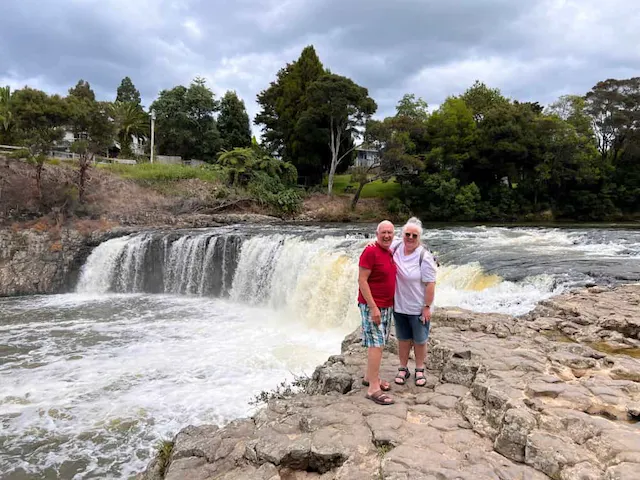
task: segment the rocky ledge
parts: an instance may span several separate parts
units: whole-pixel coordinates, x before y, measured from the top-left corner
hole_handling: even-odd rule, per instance
[[[265,479],[396,479],[485,479],[638,480],[640,472],[640,284],[610,289],[596,287],[561,296],[540,304],[534,312],[520,318],[450,309],[439,312],[434,318],[429,352],[427,388],[416,387],[411,379],[406,386],[392,386],[396,404],[381,407],[365,399],[361,379],[366,357],[357,331],[345,338],[341,353],[317,368],[305,390],[289,398],[273,400],[252,418],[235,421],[221,429],[214,426],[189,426],[176,435],[171,453],[155,459],[138,479]],[[393,378],[396,362],[392,343],[382,362],[384,378]]]

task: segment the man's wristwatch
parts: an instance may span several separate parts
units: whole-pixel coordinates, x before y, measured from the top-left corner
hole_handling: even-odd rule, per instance
[[[430,310],[431,306],[432,305],[427,304],[423,304],[423,308],[429,308]]]

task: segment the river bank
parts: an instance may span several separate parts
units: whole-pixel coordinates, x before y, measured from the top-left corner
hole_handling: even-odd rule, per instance
[[[637,479],[640,466],[640,284],[613,288],[594,287],[548,299],[523,317],[474,313],[458,309],[443,309],[435,315],[430,340],[427,387],[393,386],[394,406],[379,406],[365,399],[360,377],[366,360],[356,331],[345,338],[341,352],[317,368],[304,390],[288,398],[272,400],[252,418],[235,421],[222,428],[211,425],[188,426],[175,436],[171,449],[152,461],[140,480],[217,478],[222,479],[424,479],[443,478],[486,479]],[[383,376],[393,378],[395,361],[392,343],[383,360]]]

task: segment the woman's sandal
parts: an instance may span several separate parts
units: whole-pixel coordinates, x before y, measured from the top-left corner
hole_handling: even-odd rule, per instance
[[[414,381],[416,386],[420,387],[424,387],[426,385],[427,381],[427,380],[424,374],[425,368],[416,368],[415,371],[415,377]],[[418,377],[418,373],[422,373],[422,376]],[[417,382],[422,381],[422,384]]]
[[[405,384],[407,379],[410,378],[410,374],[408,368],[406,367],[398,367],[398,372],[395,378],[395,383],[399,385],[403,385]]]
[[[396,402],[388,395],[381,390],[378,391],[370,395],[368,393],[365,398],[371,400],[377,404],[382,405],[390,405]]]

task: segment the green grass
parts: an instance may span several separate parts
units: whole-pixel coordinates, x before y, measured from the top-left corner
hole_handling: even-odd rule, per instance
[[[361,194],[361,198],[381,198],[386,199],[398,196],[400,190],[400,186],[393,177],[390,181],[384,182],[377,180],[366,185],[365,186]],[[346,186],[351,186],[351,191],[347,194],[354,194],[359,185],[355,182],[351,182],[351,174],[346,174],[344,175],[336,175],[334,178],[334,194],[344,194]]]
[[[167,440],[163,440],[165,441],[160,441],[157,445],[157,456],[160,466],[160,472],[163,477],[169,464],[170,458],[173,451],[174,446],[174,442]]]
[[[220,182],[222,173],[208,166],[195,167],[180,165],[172,165],[144,163],[136,165],[116,164],[99,165],[99,168],[106,170],[119,175],[124,178],[147,182],[168,182],[196,178],[208,182]]]

